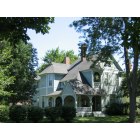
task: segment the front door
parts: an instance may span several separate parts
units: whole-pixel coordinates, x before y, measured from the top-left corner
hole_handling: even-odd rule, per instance
[[[101,111],[101,96],[94,96],[92,99],[92,103],[93,103],[92,107],[92,111]]]

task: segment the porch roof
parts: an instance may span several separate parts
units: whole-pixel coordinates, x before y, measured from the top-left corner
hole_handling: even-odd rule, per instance
[[[47,95],[48,96],[56,96],[61,94],[62,92],[62,90],[58,90],[60,91],[56,91]]]
[[[104,96],[106,94],[105,90],[101,89],[98,89],[92,88],[88,85],[87,84],[83,84],[81,81],[75,80],[71,80],[69,83],[71,86],[74,92],[78,95],[92,95],[97,96],[95,95]]]

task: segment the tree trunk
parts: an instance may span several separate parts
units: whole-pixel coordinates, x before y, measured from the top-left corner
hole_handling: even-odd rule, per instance
[[[137,84],[137,80],[138,74],[137,76],[138,66],[138,57],[139,59],[138,47],[134,47],[133,49],[134,55],[134,60],[133,71],[132,75],[133,73],[132,78],[133,76],[132,83],[132,92],[130,94],[130,108],[129,121],[132,122],[136,122],[136,102],[137,88],[138,87]]]
[[[129,122],[135,122],[135,113],[136,99],[135,94],[133,94],[134,90],[133,92],[132,84],[133,82],[131,81],[135,78],[132,79],[131,77],[130,70],[130,62],[128,54],[128,50],[125,46],[124,49],[125,61],[126,71],[127,85],[128,86],[129,94],[130,106],[129,107],[130,111],[129,116]]]

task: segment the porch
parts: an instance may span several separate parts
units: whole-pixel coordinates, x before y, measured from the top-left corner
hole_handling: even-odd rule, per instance
[[[90,116],[101,117],[105,117],[105,114],[102,113],[102,111],[92,111],[92,107],[77,107],[76,110],[76,115],[78,116],[82,116],[82,117],[86,116]]]

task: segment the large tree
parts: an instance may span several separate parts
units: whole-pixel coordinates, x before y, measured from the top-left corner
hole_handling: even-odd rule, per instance
[[[49,32],[50,29],[49,24],[54,22],[54,18],[52,17],[1,17],[0,20],[0,41],[5,40],[3,39],[7,40],[8,39],[11,43],[15,44],[21,40],[25,42],[26,43],[30,38],[27,33],[27,29],[31,29],[36,31],[36,33],[40,33],[44,34]]]
[[[64,62],[64,59],[66,56],[70,58],[70,63],[72,63],[78,59],[78,56],[74,54],[74,51],[72,50],[67,51],[61,50],[60,50],[58,46],[56,49],[52,49],[47,51],[43,59],[44,63],[40,66],[42,67],[39,67],[39,72],[40,72],[48,66],[51,62],[62,63]]]
[[[0,100],[4,100],[10,97],[10,96],[14,98],[11,101],[16,102],[20,100],[27,100],[28,97],[31,96],[34,91],[34,88],[32,88],[33,84],[34,74],[35,74],[34,69],[34,64],[33,64],[36,60],[36,50],[32,48],[32,45],[27,43],[30,38],[27,33],[27,29],[31,29],[36,31],[36,33],[40,33],[44,34],[49,32],[50,29],[49,24],[54,22],[54,18],[52,17],[1,17],[0,20]],[[24,44],[26,42],[27,46]]]
[[[92,53],[97,54],[95,53],[100,54],[100,60],[102,60],[107,57],[111,54],[119,51],[123,51],[125,60],[125,64],[127,81],[127,85],[129,90],[130,104],[130,110],[129,121],[131,122],[135,122],[136,120],[136,96],[138,87],[137,85],[137,81],[138,61],[140,53],[140,18],[132,17],[116,17],[108,18],[104,17],[100,18],[96,17],[85,17],[80,20],[76,21],[75,20],[72,24],[78,32],[82,32],[84,33],[83,37],[85,38],[85,43],[87,43],[89,48],[89,52]],[[133,61],[132,76],[130,73],[130,65],[129,52],[130,50],[133,54]]]
[[[4,82],[0,83],[0,85],[4,87],[3,88],[1,94],[4,93],[8,93],[6,94],[10,96],[7,98],[11,101],[9,102],[15,103],[19,101],[26,101],[31,100],[35,92],[34,80],[35,76],[36,78],[35,67],[37,67],[37,54],[36,49],[33,48],[31,44],[26,44],[22,41],[21,41],[17,44],[15,49],[8,41],[4,41],[0,43],[4,46],[0,48],[0,57],[1,55],[0,62],[0,70],[1,68],[0,74],[0,76],[1,74],[3,79],[0,79]],[[2,70],[3,68],[5,71],[4,73]],[[9,93],[13,93],[14,94],[9,94]],[[2,83],[4,83],[6,84],[2,84]],[[3,97],[5,96],[0,96]],[[6,78],[6,82],[5,80]]]

